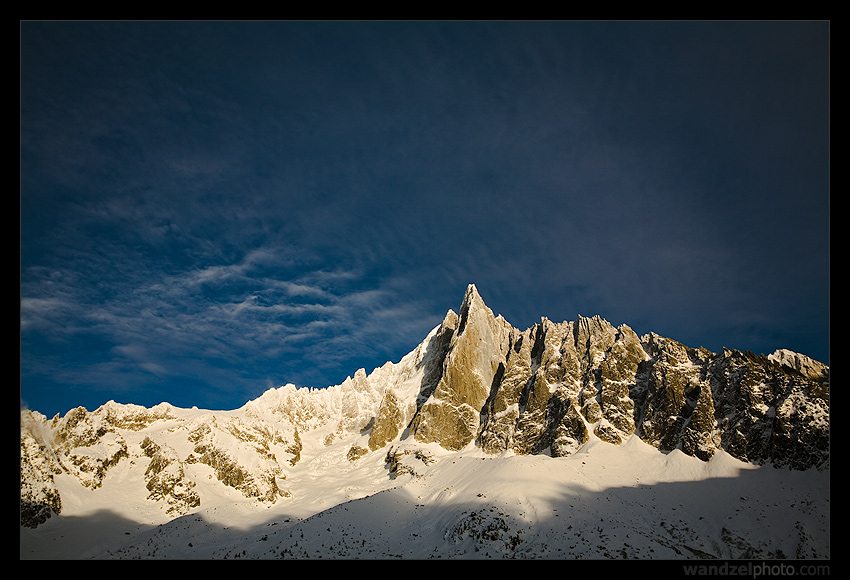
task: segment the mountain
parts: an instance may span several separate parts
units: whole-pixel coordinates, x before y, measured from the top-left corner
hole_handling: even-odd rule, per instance
[[[727,349],[714,353],[650,333],[641,337],[625,324],[615,327],[599,316],[558,323],[545,319],[521,332],[488,308],[473,284],[468,287],[458,313],[451,311],[412,352],[367,374],[363,368],[339,385],[321,389],[277,387],[232,412],[184,409],[164,403],[151,408],[110,402],[91,412],[81,407],[49,419],[35,411],[21,410],[21,557],[237,557],[242,544],[245,557],[657,557],[829,557],[829,367],[786,349],[767,356]]]

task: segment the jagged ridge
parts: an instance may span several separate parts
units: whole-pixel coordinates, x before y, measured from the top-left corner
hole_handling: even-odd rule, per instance
[[[728,349],[717,355],[703,348],[694,349],[653,333],[640,337],[626,325],[615,327],[599,316],[555,324],[547,319],[522,332],[486,307],[475,286],[470,284],[458,317],[452,311],[431,339],[447,346],[434,347],[435,360],[430,363],[443,373],[424,384],[420,396],[424,400],[410,425],[410,436],[420,442],[436,442],[448,449],[458,450],[473,442],[487,452],[548,453],[556,457],[572,453],[592,435],[617,445],[633,434],[663,450],[678,449],[707,461],[720,447],[743,461],[802,469],[825,466],[829,456],[829,368],[807,357],[783,350],[768,356]],[[396,396],[385,396],[387,407],[397,407]]]

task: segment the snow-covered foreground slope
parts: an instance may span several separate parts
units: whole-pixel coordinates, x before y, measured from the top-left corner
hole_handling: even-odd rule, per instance
[[[146,500],[145,481],[126,481],[135,476],[128,460],[109,472],[100,489],[92,492],[69,477],[56,477],[63,500],[63,512],[35,529],[21,529],[20,558],[582,558],[829,558],[829,470],[794,471],[744,463],[720,451],[707,463],[678,451],[663,453],[634,436],[618,447],[593,439],[571,456],[555,458],[545,455],[488,455],[473,446],[452,453],[434,444],[392,448],[400,465],[408,467],[391,477],[386,449],[374,451],[353,462],[344,459],[352,440],[324,446],[318,433],[310,433],[303,441],[302,460],[290,471],[291,495],[268,506],[221,485],[205,484],[201,465],[192,466],[201,504],[196,510],[172,520],[158,504]]]

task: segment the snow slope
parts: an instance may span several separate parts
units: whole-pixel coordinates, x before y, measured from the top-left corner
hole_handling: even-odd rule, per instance
[[[247,498],[229,487],[203,483],[214,480],[206,465],[192,465],[196,488],[202,499],[199,509],[173,520],[155,502],[145,501],[146,489],[127,459],[110,470],[100,490],[87,490],[69,476],[56,477],[63,500],[63,512],[35,529],[21,529],[20,555],[22,559],[121,558],[381,558],[655,558],[828,558],[830,554],[829,521],[829,470],[794,471],[744,463],[720,451],[707,463],[676,450],[666,454],[634,437],[619,446],[592,439],[572,456],[556,458],[545,455],[488,455],[473,446],[453,453],[433,444],[395,450],[410,470],[392,478],[388,470],[386,449],[376,450],[351,463],[344,456],[357,434],[326,447],[321,429],[304,435],[301,461],[290,470],[291,495],[270,505]],[[127,497],[127,489],[137,490],[137,497]],[[168,422],[156,427],[167,431]]]

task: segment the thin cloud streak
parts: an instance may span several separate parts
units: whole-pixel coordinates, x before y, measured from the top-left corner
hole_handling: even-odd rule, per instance
[[[46,340],[84,340],[95,335],[101,345],[76,363],[53,363],[50,356],[30,366],[33,374],[50,376],[55,380],[106,386],[111,372],[126,386],[115,385],[118,392],[166,379],[186,377],[187,368],[196,368],[196,379],[215,381],[211,376],[227,371],[229,365],[266,370],[278,383],[310,381],[310,386],[325,386],[354,372],[348,368],[328,376],[325,369],[338,367],[352,357],[368,360],[379,354],[388,360],[401,344],[410,345],[426,327],[416,326],[414,331],[400,332],[391,327],[406,326],[424,315],[409,304],[395,305],[399,297],[378,289],[335,293],[334,284],[358,281],[358,273],[339,270],[307,272],[290,281],[260,275],[274,265],[275,252],[267,248],[254,249],[236,264],[210,266],[152,279],[152,271],[139,272],[136,278],[108,282],[123,287],[118,299],[94,303],[72,288],[51,287],[50,292],[74,296],[70,302],[28,295],[22,290],[22,331],[28,336],[38,335]],[[258,394],[259,383],[234,375],[230,389],[243,390],[245,400]],[[41,286],[34,283],[29,289],[36,293]],[[208,357],[208,363],[191,362]],[[106,360],[93,363],[91,356]]]

